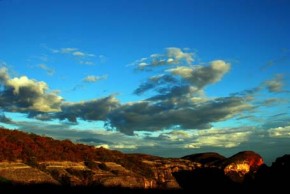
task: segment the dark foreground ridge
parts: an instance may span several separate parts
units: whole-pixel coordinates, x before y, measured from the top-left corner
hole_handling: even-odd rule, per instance
[[[119,193],[133,194],[137,193],[138,194],[172,194],[187,193],[187,191],[183,190],[178,190],[170,189],[172,190],[156,189],[137,189],[117,187],[113,187],[91,186],[60,186],[49,184],[32,184],[30,185],[0,185],[0,192],[4,194],[39,194],[47,193],[54,194],[94,194],[92,193],[99,194],[121,194]]]
[[[225,193],[258,193],[272,191],[277,192],[289,190],[290,170],[290,155],[285,155],[276,159],[270,167],[263,163],[263,159],[259,154],[252,151],[243,151],[227,158],[217,153],[212,152],[192,154],[181,158],[165,158],[142,154],[126,154],[116,151],[80,144],[75,144],[67,140],[61,141],[46,137],[30,134],[15,130],[0,129],[0,194],[10,193],[33,194],[50,193],[54,194],[63,193],[138,193],[176,193],[194,193],[198,192]]]

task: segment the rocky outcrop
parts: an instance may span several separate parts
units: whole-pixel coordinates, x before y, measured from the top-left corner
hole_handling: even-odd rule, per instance
[[[259,167],[263,164],[264,164],[262,157],[258,154],[252,151],[244,151],[236,154],[228,158],[225,157],[217,153],[212,152],[202,153],[195,154],[182,157],[185,159],[191,160],[192,161],[201,163],[204,168],[216,168],[222,170],[226,176],[230,178],[230,180],[234,181],[235,182],[242,183],[244,180],[246,176],[251,176],[256,173]]]
[[[20,162],[1,162],[0,165],[0,177],[1,177],[14,183],[27,184],[38,183],[42,183],[59,184],[59,182],[54,179],[49,173],[46,173],[36,168],[32,168],[32,167]]]
[[[245,176],[252,176],[256,173],[260,166],[264,164],[263,158],[258,154],[252,151],[244,151],[236,154],[225,160],[220,164],[220,168],[222,168],[226,176],[228,176],[232,181],[237,182],[243,182],[245,178]]]
[[[181,188],[180,186],[173,175],[175,173],[181,171],[192,171],[196,169],[201,167],[201,164],[197,162],[193,162],[188,160],[182,159],[164,159],[160,160],[151,161],[147,160],[144,160],[143,163],[149,166],[152,170],[154,174],[154,178],[153,178],[157,185],[158,185],[157,188],[165,188],[176,189]]]
[[[180,186],[189,190],[194,190],[213,191],[217,190],[224,191],[233,191],[238,188],[245,183],[245,179],[252,181],[261,165],[265,164],[264,163],[262,157],[258,154],[254,152],[250,151],[244,151],[236,154],[228,158],[226,158],[216,153],[210,152],[206,153],[202,153],[190,155],[183,157],[183,159],[187,159],[193,162],[199,162],[201,166],[192,171],[181,171],[174,173],[176,179]]]

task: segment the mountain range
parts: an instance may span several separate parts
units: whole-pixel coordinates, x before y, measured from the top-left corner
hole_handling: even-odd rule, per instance
[[[81,144],[77,144],[67,140],[56,140],[52,138],[24,132],[16,130],[11,130],[0,128],[0,193],[4,192],[35,193],[50,191],[56,193],[93,193],[99,191],[96,193],[118,193],[122,191],[137,193],[192,193],[195,191],[212,192],[237,193],[249,193],[273,190],[278,191],[287,189],[290,178],[290,155],[286,154],[276,159],[271,166],[267,166],[259,154],[249,150],[239,152],[229,157],[225,157],[216,152],[196,153],[179,158],[166,158],[150,155],[137,153],[135,154],[126,154],[118,151]]]

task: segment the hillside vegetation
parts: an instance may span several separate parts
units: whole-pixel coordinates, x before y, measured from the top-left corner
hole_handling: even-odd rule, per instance
[[[25,162],[29,161],[33,158],[38,161],[76,161],[74,162],[89,160],[101,160],[99,161],[115,160],[123,157],[125,155],[120,152],[109,150],[101,148],[96,148],[92,146],[81,144],[75,144],[68,140],[56,140],[50,137],[41,136],[31,133],[30,134],[16,130],[8,130],[0,127],[0,161],[12,161],[21,160]]]

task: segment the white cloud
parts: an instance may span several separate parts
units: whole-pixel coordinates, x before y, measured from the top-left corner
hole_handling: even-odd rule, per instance
[[[110,146],[112,149],[136,149],[139,147],[137,145],[131,144],[114,144]]]
[[[95,55],[93,54],[82,51],[77,48],[62,48],[60,49],[52,49],[52,52],[55,53],[63,54],[71,56],[73,56],[75,60],[76,60],[81,64],[89,65],[93,65],[95,63],[89,60],[91,57],[95,57]]]
[[[194,53],[186,52],[184,51],[179,48],[173,47],[168,47],[170,48],[166,48],[166,52],[163,54],[151,54],[150,57],[141,59],[136,62],[138,71],[139,70],[144,70],[160,66],[169,65],[189,65],[194,61],[193,54]]]
[[[196,138],[194,141],[185,145],[185,148],[198,148],[210,146],[211,147],[221,147],[230,148],[239,146],[242,143],[247,141],[252,133],[253,132],[249,130],[245,130],[229,129],[209,129],[205,130],[202,130],[198,131]]]
[[[74,52],[75,51],[79,49],[75,48],[60,48],[62,49],[57,50],[59,49],[53,49],[52,52],[57,53],[65,54]]]
[[[73,52],[72,55],[79,57],[83,57],[87,55],[83,52],[77,51]]]
[[[58,96],[57,92],[48,92],[49,87],[45,82],[33,80],[25,76],[10,78],[6,68],[0,68],[0,77],[1,83],[4,88],[1,92],[0,100],[2,101],[0,104],[7,111],[29,111],[52,112],[56,112],[60,111],[60,106],[63,100],[62,97]]]
[[[167,72],[169,72],[173,74],[174,75],[178,75],[187,80],[192,84],[196,86],[201,89],[206,86],[206,85],[215,83],[221,80],[221,79],[230,69],[230,64],[222,60],[214,60],[207,66],[193,66],[189,67],[185,66],[178,66],[178,67],[167,70]]]
[[[86,76],[83,80],[86,82],[90,82],[91,83],[106,79],[108,78],[108,75],[97,76],[93,75],[90,75]]]
[[[177,64],[182,63],[180,62],[184,61],[187,63],[185,64],[190,64],[194,61],[193,57],[193,53],[184,52],[179,48],[174,47],[171,47],[167,48],[167,55],[168,59],[167,62]]]
[[[72,53],[73,56],[80,57],[93,57],[96,55],[92,54],[86,53],[80,51],[76,51]]]
[[[290,138],[290,125],[288,126],[282,127],[272,128],[268,130],[269,136],[275,138]]]
[[[94,146],[97,148],[101,148],[110,149],[110,145],[106,144],[99,144]]]

